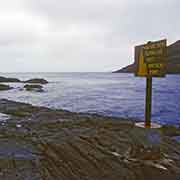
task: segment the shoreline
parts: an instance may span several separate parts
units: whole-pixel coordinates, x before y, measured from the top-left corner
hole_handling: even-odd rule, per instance
[[[74,113],[63,110],[55,110],[44,107],[33,106],[28,104],[2,99],[0,101],[0,112],[9,116],[0,126],[0,139],[1,143],[0,152],[0,166],[1,170],[0,174],[0,178],[11,180],[15,177],[20,179],[41,180],[47,179],[49,180],[62,178],[62,180],[79,179],[107,180],[111,179],[116,180],[125,180],[129,179],[135,180],[168,179],[179,180],[180,176],[180,144],[170,137],[180,135],[180,129],[172,126],[164,126],[158,130],[154,130],[149,133],[147,130],[135,127],[133,122],[124,119],[107,117],[96,115],[80,113]]]
[[[83,76],[79,75],[75,76],[71,75],[48,75],[46,76],[41,74],[36,76],[32,74],[26,76],[5,74],[8,76],[4,79],[11,78],[9,79],[17,78],[21,81],[25,81],[36,78],[43,78],[49,82],[49,84],[39,87],[35,86],[27,87],[27,83],[6,83],[14,89],[7,91],[1,91],[1,98],[8,97],[8,99],[29,103],[39,106],[40,105],[52,108],[64,108],[72,112],[80,112],[97,113],[105,116],[110,115],[108,116],[122,117],[134,119],[144,119],[144,102],[145,95],[144,88],[145,84],[144,79],[134,78],[128,75],[124,76],[119,75],[115,76],[108,73],[107,75],[101,75]],[[168,124],[180,126],[178,119],[179,119],[179,103],[177,100],[179,97],[177,86],[174,82],[178,81],[178,76],[176,77],[166,77],[170,80],[163,79],[161,84],[158,79],[155,79],[154,84],[155,84],[154,98],[158,98],[156,102],[153,103],[152,120],[161,124]],[[123,84],[126,79],[127,84]]]

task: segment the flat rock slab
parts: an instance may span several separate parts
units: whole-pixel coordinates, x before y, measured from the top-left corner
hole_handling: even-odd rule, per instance
[[[156,130],[149,130],[135,127],[133,122],[119,118],[104,117],[96,115],[73,113],[61,110],[53,110],[42,107],[36,107],[26,104],[5,100],[0,100],[0,112],[7,113],[16,119],[8,122],[6,126],[0,127],[0,141],[1,145],[0,152],[1,156],[0,165],[0,178],[11,180],[17,179],[40,180],[122,180],[180,180],[180,144],[172,139],[170,135],[180,133],[178,128],[166,126]],[[17,111],[20,112],[26,116],[18,116]],[[16,127],[18,123],[22,126]]]

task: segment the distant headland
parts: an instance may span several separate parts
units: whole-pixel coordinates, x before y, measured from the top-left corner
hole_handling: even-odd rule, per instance
[[[179,40],[174,43],[168,46],[167,53],[168,53],[167,66],[167,74],[180,74],[180,40]],[[132,63],[134,64],[131,64],[119,70],[112,72],[115,73],[134,73],[136,69],[137,64],[136,63]]]

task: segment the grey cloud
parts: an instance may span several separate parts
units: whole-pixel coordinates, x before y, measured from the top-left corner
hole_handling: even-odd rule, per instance
[[[0,51],[6,63],[0,60],[0,66],[2,71],[19,71],[20,68],[24,71],[110,71],[126,65],[132,62],[133,58],[133,50],[135,45],[151,40],[155,40],[168,37],[169,43],[173,42],[179,38],[180,25],[178,21],[180,16],[179,9],[180,5],[180,1],[176,0],[159,0],[155,1],[151,0],[141,0],[137,1],[123,0],[102,0],[98,1],[92,0],[68,0],[64,1],[58,0],[13,0],[13,3],[9,0],[2,2],[0,9],[0,40]],[[13,61],[14,67],[9,68],[7,64],[12,64]]]

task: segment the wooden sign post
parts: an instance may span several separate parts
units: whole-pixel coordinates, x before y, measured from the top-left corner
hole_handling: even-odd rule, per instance
[[[151,114],[152,98],[152,77],[147,77],[146,80],[146,102],[145,117],[145,127],[147,127],[147,128],[151,127]]]
[[[151,126],[151,118],[152,90],[152,77],[165,77],[166,71],[167,48],[167,41],[165,40],[161,40],[159,41],[153,42],[149,42],[146,44],[138,46],[135,47],[135,63],[137,66],[135,75],[138,76],[142,77],[146,77],[146,100],[145,117],[145,121],[144,125],[146,128],[150,128]]]

